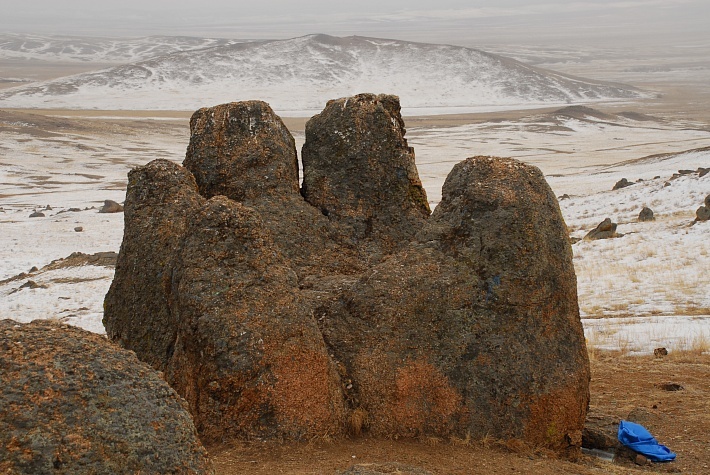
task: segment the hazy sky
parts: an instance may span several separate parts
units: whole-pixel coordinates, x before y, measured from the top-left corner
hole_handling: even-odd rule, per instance
[[[455,43],[487,42],[520,40],[554,42],[561,38],[578,38],[611,42],[645,40],[692,42],[710,42],[710,0],[394,0],[352,0],[344,2],[333,0],[205,0],[195,1],[173,0],[121,0],[108,2],[99,0],[0,0],[0,33],[21,32],[113,36],[165,34],[245,38],[285,38],[314,33],[341,35],[360,35]]]

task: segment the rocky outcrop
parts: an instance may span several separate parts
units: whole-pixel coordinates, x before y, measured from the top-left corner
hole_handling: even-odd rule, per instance
[[[622,236],[621,234],[617,234],[616,230],[617,228],[617,223],[613,223],[610,218],[605,218],[596,228],[590,231],[585,235],[584,239],[592,240],[605,239],[613,238]]]
[[[105,326],[109,335],[164,372],[168,381],[187,399],[201,434],[209,440],[237,437],[306,438],[366,433],[382,437],[440,436],[520,438],[573,456],[578,451],[588,400],[589,369],[579,315],[571,248],[557,202],[539,170],[510,159],[471,157],[455,167],[445,183],[442,201],[431,216],[405,134],[397,97],[366,94],[331,102],[307,124],[303,189],[299,192],[293,140],[266,103],[235,103],[197,111],[191,122],[193,134],[184,167],[159,160],[131,172],[126,207],[126,229],[114,281],[106,299]]]
[[[653,211],[649,208],[645,206],[644,206],[640,212],[638,218],[638,222],[643,222],[654,221],[655,219]]]
[[[170,473],[193,474],[213,473],[207,454],[200,442],[184,401],[163,381],[158,373],[137,359],[135,354],[110,344],[101,336],[72,327],[44,321],[22,324],[0,319],[0,472],[18,474],[56,473],[61,474]]]

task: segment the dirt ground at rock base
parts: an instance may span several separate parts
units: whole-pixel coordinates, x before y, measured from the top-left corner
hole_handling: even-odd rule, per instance
[[[584,456],[577,462],[556,459],[551,453],[514,442],[449,440],[376,440],[365,437],[348,441],[300,443],[241,442],[210,448],[217,475],[246,474],[335,474],[357,464],[374,468],[379,464],[395,463],[402,467],[417,467],[435,474],[574,474],[579,475],[661,473],[710,474],[710,355],[673,354],[663,357],[606,355],[592,355],[591,411],[625,419],[632,411],[660,442],[678,454],[675,462],[639,466],[630,461],[612,463],[590,456]],[[685,389],[678,391],[665,391],[658,386],[667,382],[679,383]]]

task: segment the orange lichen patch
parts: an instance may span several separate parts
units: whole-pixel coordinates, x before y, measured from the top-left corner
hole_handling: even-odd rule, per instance
[[[393,429],[398,435],[409,436],[416,436],[424,434],[430,434],[443,436],[451,434],[456,420],[463,410],[461,396],[451,385],[447,377],[431,364],[422,360],[410,361],[396,372],[395,389],[389,408],[392,417]]]
[[[284,435],[295,437],[324,437],[334,435],[342,431],[344,415],[343,399],[337,383],[334,369],[330,364],[326,353],[296,346],[290,346],[277,357],[272,366],[272,372],[275,380],[270,392],[270,398],[278,421]]]
[[[533,444],[544,446],[558,452],[578,450],[581,444],[581,431],[584,425],[589,397],[588,393],[580,389],[581,385],[573,384],[558,390],[539,396],[530,403],[528,420],[525,429],[525,440]]]

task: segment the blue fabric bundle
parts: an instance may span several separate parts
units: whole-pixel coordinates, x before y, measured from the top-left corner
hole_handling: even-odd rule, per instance
[[[642,426],[638,424],[622,420],[619,425],[618,434],[618,440],[625,446],[645,456],[649,459],[655,462],[665,462],[674,460],[677,455],[665,446],[658,443],[656,439]]]

